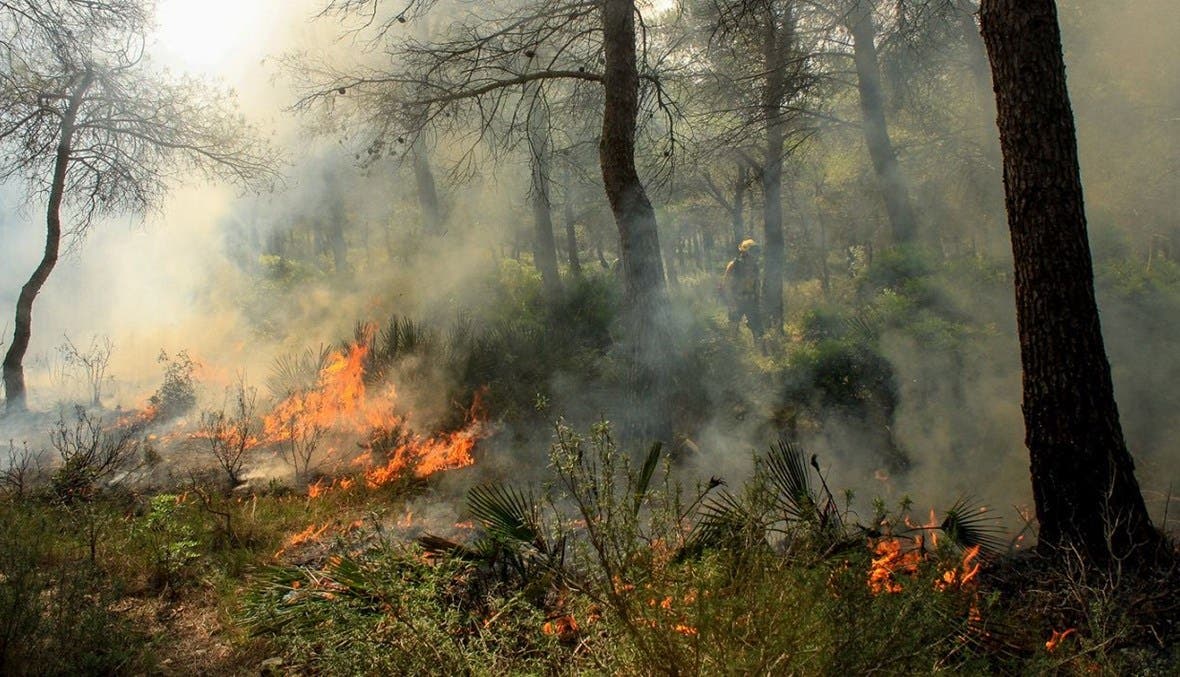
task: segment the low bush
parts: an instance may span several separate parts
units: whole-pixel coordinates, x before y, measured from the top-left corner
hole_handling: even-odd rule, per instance
[[[145,650],[145,638],[134,633],[128,622],[111,609],[122,594],[120,582],[89,558],[80,556],[76,546],[63,538],[56,512],[32,503],[2,502],[0,506],[0,610],[0,673],[7,675],[60,675],[132,673]]]

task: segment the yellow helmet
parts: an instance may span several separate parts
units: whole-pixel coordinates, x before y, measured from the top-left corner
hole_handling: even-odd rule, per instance
[[[744,239],[740,244],[738,248],[739,252],[747,252],[752,249],[758,247],[757,243],[752,239]]]

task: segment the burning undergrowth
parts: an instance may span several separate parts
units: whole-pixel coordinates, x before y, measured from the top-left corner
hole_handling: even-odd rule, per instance
[[[380,645],[380,669],[401,670],[416,666],[418,643],[426,637],[444,664],[460,669],[490,641],[506,641],[527,654],[552,657],[555,645],[567,646],[572,661],[622,642],[648,666],[663,665],[678,673],[705,664],[756,669],[759,659],[736,648],[719,650],[717,640],[748,628],[751,643],[783,642],[792,646],[789,658],[821,670],[842,666],[854,671],[868,667],[835,636],[808,636],[808,622],[855,631],[887,620],[900,606],[925,605],[929,619],[890,639],[887,648],[960,667],[996,632],[982,618],[987,604],[978,586],[986,566],[1008,547],[990,511],[963,500],[926,524],[914,523],[906,506],[897,514],[881,512],[866,526],[831,494],[817,463],[796,446],[780,442],[759,458],[754,478],[734,492],[718,479],[687,490],[676,483],[667,453],[658,443],[637,460],[617,448],[610,425],[602,423],[583,436],[559,422],[550,454],[551,483],[530,488],[487,483],[470,489],[464,516],[471,520],[458,534],[433,531],[457,515],[419,517],[408,507],[387,539],[367,548],[327,548],[314,563],[271,568],[255,581],[242,614],[249,628],[292,649],[298,664],[309,669],[335,669]],[[358,633],[347,650],[342,640],[308,653],[297,637],[332,631],[345,619]],[[320,527],[312,525],[296,537],[322,537]],[[818,644],[833,652],[819,659]],[[794,622],[783,625],[783,615],[795,613]],[[416,547],[404,540],[417,533]]]
[[[173,358],[160,354],[165,367],[163,384],[141,409],[107,411],[78,408],[75,413],[61,412],[56,427],[45,425],[44,417],[30,417],[29,437],[35,441],[49,427],[61,431],[75,424],[94,430],[96,438],[128,438],[143,455],[138,474],[124,474],[116,478],[126,483],[136,480],[165,484],[185,475],[217,473],[228,491],[249,481],[254,492],[276,481],[292,482],[313,499],[330,490],[358,486],[373,490],[403,479],[423,479],[439,472],[472,466],[477,443],[491,433],[480,387],[455,397],[464,404],[453,404],[430,411],[417,409],[424,396],[404,397],[391,364],[374,360],[375,328],[366,324],[355,339],[337,348],[325,349],[300,363],[303,371],[299,379],[279,379],[286,387],[267,405],[241,377],[227,388],[221,405],[197,411],[197,361],[183,352]],[[278,361],[275,372],[290,371],[290,361]],[[438,400],[451,390],[436,386]]]

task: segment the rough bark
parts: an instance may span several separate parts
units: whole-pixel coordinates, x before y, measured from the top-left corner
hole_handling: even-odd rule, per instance
[[[1055,3],[1051,0],[983,0],[981,14],[982,28],[991,64],[1003,156],[1007,214],[1014,258],[1017,317],[1023,369],[1023,409],[1041,547],[1052,554],[1075,548],[1093,563],[1107,563],[1113,558],[1143,558],[1158,541],[1134,475],[1134,464],[1124,442],[1096,305],[1073,117],[1067,90]]]
[[[865,141],[881,192],[890,224],[893,244],[910,243],[915,238],[917,219],[910,197],[907,183],[901,170],[887,127],[881,72],[875,43],[876,31],[871,0],[856,0],[848,16],[848,28],[852,37],[860,107]]]
[[[603,74],[604,100],[603,126],[599,149],[604,185],[620,237],[620,257],[622,261],[627,301],[641,322],[651,319],[653,307],[664,291],[664,274],[655,214],[637,172],[634,155],[636,124],[639,105],[637,59],[635,39],[635,8],[633,0],[602,0],[605,69]]]
[[[7,412],[27,411],[27,397],[23,367],[23,360],[29,345],[31,334],[33,303],[57,263],[60,250],[61,234],[61,208],[72,151],[72,145],[78,111],[93,80],[93,75],[87,71],[81,78],[70,98],[60,124],[59,141],[57,149],[47,208],[47,221],[46,242],[42,258],[29,279],[22,288],[16,304],[14,337],[3,361],[3,379],[5,387]]]

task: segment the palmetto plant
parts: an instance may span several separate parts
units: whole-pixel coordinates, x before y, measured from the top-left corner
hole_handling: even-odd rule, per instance
[[[697,555],[709,548],[762,546],[776,548],[786,554],[810,553],[822,557],[844,547],[859,547],[864,537],[881,536],[877,524],[861,525],[849,517],[850,513],[838,505],[821,472],[817,458],[813,454],[809,459],[801,446],[781,438],[757,461],[755,475],[740,494],[723,489],[703,499],[696,513],[693,529],[678,557],[683,559]],[[1004,532],[998,517],[971,497],[962,497],[946,510],[941,523],[893,528],[892,533],[896,536],[911,532],[939,531],[953,544],[963,549],[978,547],[984,556],[996,555],[1005,549]]]
[[[551,529],[542,520],[542,503],[530,492],[495,484],[474,487],[467,493],[467,512],[481,525],[480,535],[469,544],[463,544],[432,534],[426,534],[418,538],[419,545],[430,554],[444,554],[485,565],[502,578],[516,577],[525,582],[535,581],[559,573],[564,563],[566,549],[564,536],[550,536]]]
[[[315,387],[321,373],[325,367],[332,352],[331,346],[322,345],[317,349],[308,348],[302,351],[278,356],[273,363],[266,384],[272,396],[277,400],[281,400],[295,393],[305,392]]]

